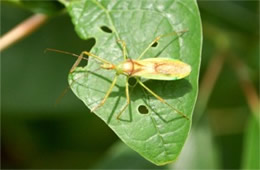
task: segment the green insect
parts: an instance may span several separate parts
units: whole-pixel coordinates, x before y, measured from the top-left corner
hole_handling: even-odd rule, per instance
[[[90,111],[93,112],[99,108],[104,105],[117,81],[119,75],[124,75],[127,77],[125,83],[126,103],[117,115],[117,119],[119,119],[121,115],[126,109],[130,103],[129,86],[128,81],[130,77],[134,77],[139,84],[146,90],[156,98],[163,103],[179,114],[183,117],[189,120],[187,116],[175,108],[154,92],[145,85],[140,79],[141,78],[157,80],[176,80],[181,79],[189,75],[191,71],[191,66],[181,61],[176,59],[166,58],[151,58],[141,59],[149,49],[163,37],[168,35],[162,35],[155,38],[141,54],[137,59],[132,59],[127,57],[126,47],[125,42],[120,40],[118,42],[122,45],[124,61],[116,65],[104,59],[89,52],[83,51],[80,55],[72,54],[73,55],[78,57],[78,58],[70,70],[71,74],[79,64],[82,59],[88,60],[82,55],[86,55],[93,58],[102,63],[100,66],[100,68],[108,70],[115,70],[115,76],[113,80],[102,101],[97,105]],[[47,49],[52,51],[63,52],[58,50]],[[186,32],[185,30],[181,32]]]

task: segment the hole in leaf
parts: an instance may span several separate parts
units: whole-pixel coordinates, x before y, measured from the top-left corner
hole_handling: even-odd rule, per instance
[[[149,110],[148,109],[145,105],[140,105],[138,108],[139,113],[142,114],[148,114]]]
[[[135,84],[137,83],[136,78],[132,77],[131,77],[128,79],[128,84],[131,86],[137,85]]]
[[[152,47],[157,47],[158,43],[159,42],[156,42],[152,44]]]
[[[106,33],[112,33],[112,31],[109,27],[105,26],[101,26],[100,28],[102,28],[100,29]]]

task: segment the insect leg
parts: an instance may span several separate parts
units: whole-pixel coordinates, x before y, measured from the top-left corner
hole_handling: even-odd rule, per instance
[[[130,102],[130,98],[128,84],[128,80],[129,78],[126,79],[126,84],[125,88],[126,92],[125,90],[126,94],[126,96],[127,102],[123,108],[122,110],[121,108],[121,110],[117,116],[117,119],[119,119],[121,115],[125,110],[129,104]]]
[[[159,36],[155,38],[148,46],[141,54],[137,59],[138,60],[140,60],[144,55],[152,46],[153,44],[161,39],[161,36]]]
[[[112,64],[110,62],[104,59],[102,59],[102,58],[87,51],[83,51],[81,54],[83,57],[83,54],[90,56],[103,63]]]
[[[80,63],[82,59],[87,60],[89,59],[84,57],[83,58],[84,54],[90,56],[103,63],[110,64],[111,64],[110,62],[106,60],[101,58],[101,57],[95,55],[87,51],[80,52],[82,53],[79,55],[73,53],[60,50],[48,48],[44,51],[46,52],[47,51],[52,51],[61,53],[68,54],[74,56],[78,58],[74,64],[73,65],[71,69],[70,68],[70,73],[72,73],[79,64]]]
[[[55,105],[59,104],[62,98],[63,98],[70,88],[72,88],[72,85],[77,82],[77,80],[83,77],[84,76],[86,76],[84,75],[86,74],[82,75],[74,79],[72,79],[72,83],[69,83],[69,84],[66,89],[64,89],[62,93],[60,95],[56,100]],[[74,74],[70,72],[69,74]]]
[[[71,72],[73,72],[77,66],[78,66],[82,59],[84,59],[83,55],[85,54],[86,55],[90,56],[99,61],[103,63],[112,64],[110,62],[104,59],[102,59],[102,58],[87,51],[85,51],[81,52],[81,53],[76,61],[73,65],[70,71]]]
[[[171,105],[168,103],[162,98],[151,90],[146,86],[138,79],[137,78],[138,83],[143,87],[150,93],[160,101],[163,103],[167,105],[180,115],[188,120],[190,119],[184,114],[176,109]]]
[[[158,36],[151,42],[148,46],[141,54],[137,59],[138,60],[140,60],[144,55],[152,46],[154,43],[158,42],[161,38],[171,35],[177,35],[179,33],[183,33],[188,31],[186,30],[185,30],[178,32],[174,32]]]
[[[56,106],[59,102],[60,104],[61,99],[62,99],[71,87],[75,81],[76,80],[72,80],[73,82],[68,85],[66,89],[64,89],[64,90],[56,100],[55,104]],[[80,78],[82,77],[77,77]]]
[[[96,106],[92,109],[91,108],[91,112],[93,112],[97,109],[103,105],[104,105],[105,102],[109,96],[113,88],[114,87],[118,77],[118,74],[116,74],[116,76],[114,78],[112,83],[110,87],[106,93],[106,94],[103,100]]]
[[[85,53],[81,53],[78,57],[77,59],[70,70],[70,73],[72,73],[76,68],[79,64],[83,58],[83,54]]]
[[[127,58],[127,54],[125,41],[121,40],[117,40],[117,42],[118,42],[122,45],[123,51],[123,55],[125,61]]]

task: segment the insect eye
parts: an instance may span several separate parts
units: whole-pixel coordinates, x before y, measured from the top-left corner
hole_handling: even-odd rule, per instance
[[[100,28],[102,28],[100,29],[106,33],[112,33],[113,32],[109,27],[105,26],[101,26]]]
[[[159,42],[154,42],[152,45],[152,47],[157,47],[158,43]]]
[[[138,108],[139,113],[142,114],[148,114],[149,112],[148,108],[144,105],[140,105]]]

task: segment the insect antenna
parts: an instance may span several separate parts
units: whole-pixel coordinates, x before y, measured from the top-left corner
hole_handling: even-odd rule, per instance
[[[61,50],[49,48],[46,48],[44,51],[45,53],[49,51],[60,53],[61,53],[74,56],[78,58],[79,58],[79,55],[78,55],[74,53],[69,52]],[[61,100],[66,94],[70,88],[71,84],[67,86],[68,87],[63,90],[63,91],[56,100],[55,105],[56,107],[60,102]],[[84,57],[82,57],[83,60],[87,60],[88,62],[88,58]],[[72,84],[74,83],[73,81]]]
[[[46,52],[50,51],[54,52],[61,53],[74,56],[78,58],[80,56],[74,53],[69,52],[61,50],[54,49],[50,48],[46,48],[44,52],[46,53]],[[88,58],[84,57],[81,58],[88,61]]]

